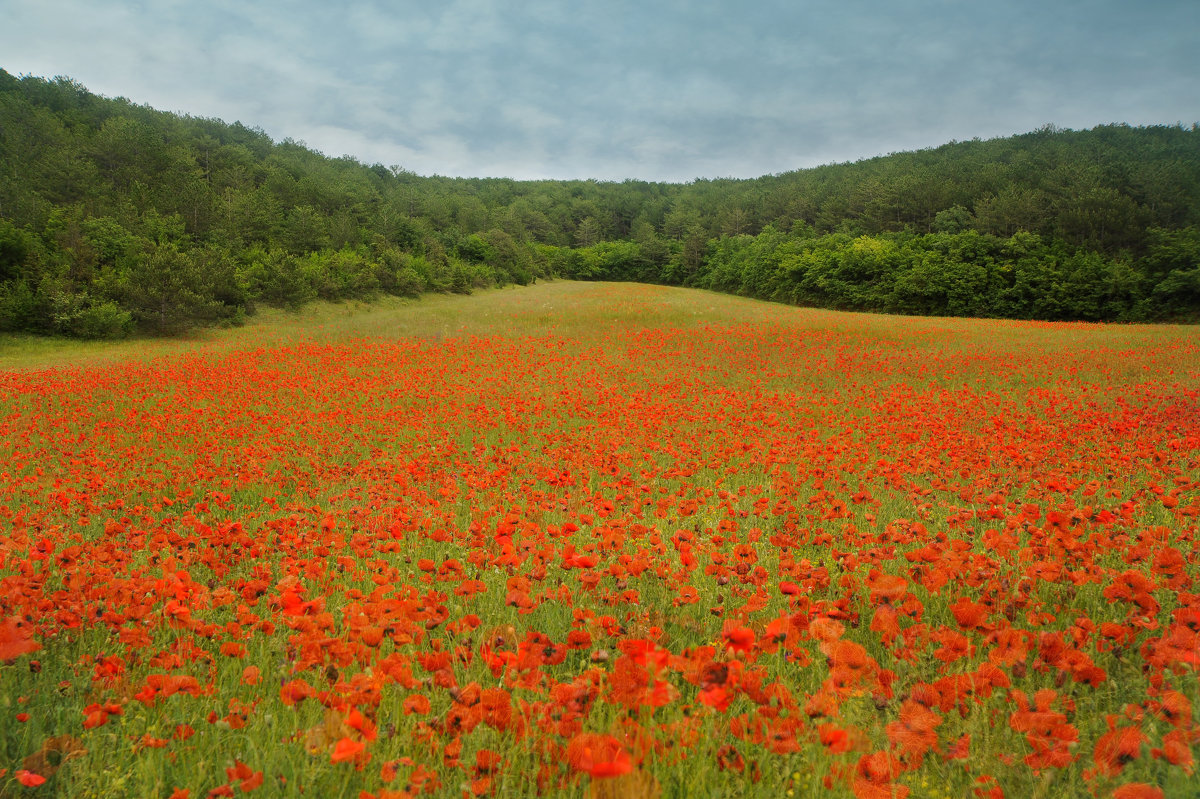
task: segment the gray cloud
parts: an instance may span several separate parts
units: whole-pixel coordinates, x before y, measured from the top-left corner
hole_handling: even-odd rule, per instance
[[[5,0],[7,22],[0,34],[0,67],[17,74],[69,75],[95,91],[171,110],[260,126],[275,138],[292,137],[332,155],[350,154],[365,162],[398,163],[418,173],[481,176],[675,180],[723,176],[748,177],[964,139],[1020,133],[1048,122],[1074,128],[1119,121],[1137,125],[1200,120],[1200,5],[1191,0],[972,3],[968,0],[708,2],[611,0],[584,2],[456,0],[449,2],[356,2],[351,9],[312,0],[207,3],[68,0]]]

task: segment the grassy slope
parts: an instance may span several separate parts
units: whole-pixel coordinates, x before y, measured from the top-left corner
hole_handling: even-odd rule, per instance
[[[481,292],[470,295],[429,295],[418,301],[388,298],[375,302],[313,303],[296,312],[273,309],[262,310],[241,327],[205,330],[186,337],[171,339],[140,338],[119,342],[96,342],[0,333],[0,369],[32,369],[91,364],[134,358],[151,358],[187,352],[255,347],[299,340],[335,341],[358,337],[381,338],[414,337],[429,340],[468,335],[524,336],[552,333],[568,335],[600,329],[690,327],[747,323],[777,325],[789,328],[842,331],[857,337],[940,346],[969,343],[1017,353],[1028,347],[1052,348],[1085,342],[1097,348],[1136,349],[1194,338],[1194,328],[1180,325],[1101,325],[897,316],[805,309],[693,289],[625,283],[558,281]]]

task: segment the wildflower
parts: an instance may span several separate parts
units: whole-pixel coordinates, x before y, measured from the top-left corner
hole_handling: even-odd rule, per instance
[[[594,778],[607,778],[629,773],[633,767],[632,759],[614,736],[594,733],[580,733],[572,738],[567,747],[566,760],[574,769],[588,774]]]

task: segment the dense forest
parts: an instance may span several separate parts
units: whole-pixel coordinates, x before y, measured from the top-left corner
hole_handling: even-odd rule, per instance
[[[1081,132],[1048,127],[1010,138],[953,142],[936,148],[743,180],[701,178],[686,184],[425,177],[400,168],[323,156],[290,139],[277,143],[255,127],[164,112],[91,93],[69,78],[15,77],[0,69],[0,330],[105,338],[143,332],[175,333],[200,324],[235,322],[260,304],[294,305],[314,300],[448,292],[554,277],[641,281],[700,287],[805,305],[918,314],[1124,321],[1200,319],[1200,129],[1196,127],[1108,125]]]

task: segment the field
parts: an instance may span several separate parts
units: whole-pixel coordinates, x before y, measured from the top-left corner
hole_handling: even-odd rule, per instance
[[[1194,795],[1200,689],[1200,337],[1195,329],[870,316],[798,309],[682,289],[563,282],[384,306],[327,306],[185,341],[66,348],[10,338],[0,363],[0,797],[210,797],[589,796],[1049,797]]]

